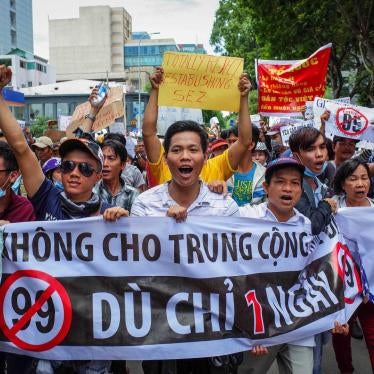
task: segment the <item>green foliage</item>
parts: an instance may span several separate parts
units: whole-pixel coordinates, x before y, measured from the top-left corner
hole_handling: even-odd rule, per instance
[[[219,122],[221,130],[223,128],[224,128],[225,121],[224,119],[221,111],[209,110],[202,110],[202,112],[203,120],[204,124],[210,124],[210,119],[213,117],[217,117]]]
[[[374,0],[347,1],[335,0],[297,0],[293,1],[273,0],[262,1],[252,0],[220,0],[210,40],[216,52],[227,55],[244,57],[245,67],[252,77],[254,76],[254,59],[257,57],[265,59],[301,59],[306,57],[323,45],[332,42],[333,48],[329,66],[328,81],[333,97],[348,95],[352,97],[356,94],[361,105],[374,105]]]
[[[31,132],[33,136],[34,137],[38,137],[43,136],[44,132],[47,128],[47,122],[48,118],[40,116],[38,116],[35,121],[34,121],[30,127]]]

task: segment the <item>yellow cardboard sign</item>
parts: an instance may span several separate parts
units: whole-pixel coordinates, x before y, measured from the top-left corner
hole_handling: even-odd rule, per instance
[[[158,102],[160,106],[168,106],[194,108],[214,110],[224,110],[236,112],[239,110],[240,93],[237,87],[239,78],[243,70],[243,59],[235,57],[218,56],[173,52],[165,52],[163,58],[164,80],[160,87]]]

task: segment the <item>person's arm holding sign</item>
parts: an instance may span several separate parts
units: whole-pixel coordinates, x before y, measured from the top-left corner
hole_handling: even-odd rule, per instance
[[[97,99],[98,93],[98,89],[97,87],[92,90],[92,91],[88,99],[88,100],[90,104],[90,108],[89,112],[85,115],[84,119],[80,127],[80,129],[83,133],[87,133],[91,132],[93,124],[96,118],[96,117],[106,100],[107,96],[97,104],[94,103],[94,100]]]
[[[158,162],[162,151],[162,146],[160,141],[157,136],[157,129],[158,107],[158,101],[159,87],[163,80],[163,68],[156,68],[156,70],[150,77],[150,81],[152,88],[148,103],[145,110],[142,131],[144,144],[147,156],[149,162],[154,163]]]
[[[40,165],[36,156],[29,146],[25,138],[22,130],[11,112],[7,106],[1,94],[1,90],[11,81],[12,73],[10,68],[8,68],[4,65],[0,65],[0,127],[13,151],[19,165],[25,188],[29,197],[32,197],[38,190],[45,178]]]
[[[249,112],[248,101],[248,95],[251,89],[251,84],[246,74],[244,72],[239,79],[238,88],[240,92],[240,103],[238,121],[238,139],[228,150],[228,158],[231,168],[235,170],[237,169],[241,160],[245,153],[248,149],[252,142],[252,125]]]

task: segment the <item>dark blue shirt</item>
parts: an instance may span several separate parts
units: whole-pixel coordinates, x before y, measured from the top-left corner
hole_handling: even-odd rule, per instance
[[[36,220],[41,221],[68,220],[72,218],[63,211],[60,198],[61,190],[54,186],[51,180],[46,178],[41,185],[39,189],[32,198],[30,198],[31,203],[33,204],[36,216]],[[100,206],[100,215],[108,208],[112,206],[104,202]],[[79,218],[85,218],[88,216],[83,216]]]

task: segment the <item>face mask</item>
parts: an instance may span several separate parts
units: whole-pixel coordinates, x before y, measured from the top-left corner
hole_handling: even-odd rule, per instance
[[[3,187],[7,184],[10,177],[10,174],[4,183],[0,188],[0,198],[4,197],[6,194],[6,188],[4,191]]]
[[[317,173],[313,172],[313,171],[306,167],[305,168],[304,175],[306,176],[315,178],[322,174],[326,170],[327,166],[327,162],[325,161],[322,168],[321,172]]]
[[[54,186],[60,190],[63,191],[64,189],[63,185],[61,181],[54,181]]]
[[[12,192],[18,193],[19,191],[22,178],[22,177],[20,174],[12,185],[11,188],[14,191]]]
[[[271,147],[274,152],[277,153],[281,150],[282,145],[277,142],[278,141],[272,140],[271,141]]]

